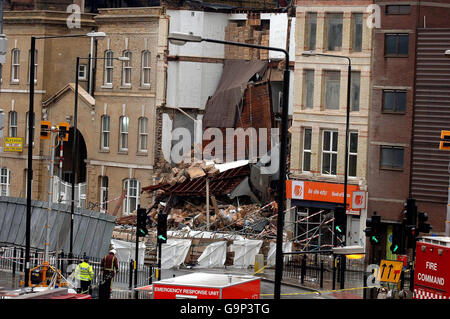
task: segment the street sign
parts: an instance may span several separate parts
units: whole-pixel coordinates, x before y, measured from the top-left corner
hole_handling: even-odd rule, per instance
[[[387,282],[396,283],[399,281],[402,269],[403,269],[403,262],[399,261],[387,260],[382,260],[380,264],[380,268],[378,276],[378,280],[382,282]]]
[[[23,138],[17,137],[5,137],[5,149],[3,149],[7,152],[22,152],[23,148]]]
[[[352,198],[352,208],[359,209],[364,209],[366,205],[366,192],[364,191],[353,191]]]

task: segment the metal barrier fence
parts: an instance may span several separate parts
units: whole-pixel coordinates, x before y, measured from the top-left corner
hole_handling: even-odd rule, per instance
[[[129,299],[131,294],[133,298],[146,299],[150,298],[149,294],[142,292],[136,293],[131,289],[137,286],[143,286],[151,284],[154,276],[154,271],[155,267],[152,265],[136,265],[136,270],[134,260],[128,262],[118,261],[119,270],[115,276],[113,282],[113,292],[111,298],[120,299]],[[25,248],[21,247],[5,246],[7,247],[0,247],[0,271],[10,271],[14,274],[19,274],[24,272]],[[60,270],[63,277],[67,279],[75,268],[69,264],[78,264],[83,260],[83,256],[72,256],[70,259],[68,255],[63,253],[58,254],[53,253],[49,255],[49,264],[54,267]],[[93,267],[94,276],[91,284],[94,289],[98,289],[98,286],[102,280],[101,269],[101,258],[89,258],[89,264]],[[33,249],[30,252],[30,267],[31,269],[44,263],[44,252]],[[137,269],[137,280],[134,279]]]
[[[290,254],[284,257],[283,270],[283,280],[288,279],[293,280],[305,286],[320,289],[339,289],[341,280],[341,272],[339,258],[334,259],[332,254],[326,253],[310,253],[306,252],[304,253]],[[369,265],[362,259],[346,259],[346,263],[344,271],[344,280],[345,288],[361,288],[369,286],[367,280],[372,273],[368,268]],[[403,290],[409,290],[410,278],[410,271],[403,271]],[[359,294],[362,296],[369,292],[362,288]],[[383,286],[388,286],[395,289],[396,284],[387,284],[383,283]]]

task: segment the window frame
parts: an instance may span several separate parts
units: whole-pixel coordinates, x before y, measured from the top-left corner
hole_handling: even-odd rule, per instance
[[[106,50],[104,54],[104,86],[111,87],[112,87],[113,83],[114,66],[113,59],[113,51],[111,50]],[[109,77],[110,78],[110,82],[108,82]],[[111,55],[111,57],[108,56]]]
[[[314,107],[314,103],[315,83],[315,70],[313,69],[305,69],[303,70],[304,80],[304,92],[303,96],[304,96],[303,101],[304,109],[313,109]],[[310,94],[308,88],[309,81],[308,83],[308,74],[312,74],[312,89]],[[308,102],[311,97],[312,99],[312,105],[309,105]]]
[[[148,50],[144,50],[141,54],[141,87],[149,88],[151,85],[151,52]],[[148,65],[144,63],[146,55],[148,55]],[[148,71],[148,84],[145,80],[146,76],[145,76]]]
[[[402,146],[381,145],[380,145],[380,156],[379,160],[380,165],[379,168],[383,170],[392,170],[403,171],[404,169],[405,152],[405,148]],[[402,150],[402,166],[400,167],[396,167],[392,165],[391,166],[383,166],[383,149]],[[392,160],[392,164],[394,163],[394,161],[395,155]]]
[[[35,85],[37,83],[38,73],[38,51],[39,50],[35,49],[35,55],[34,60],[35,58],[34,69],[34,81]],[[28,50],[28,71],[27,82],[29,85],[30,81],[30,72],[31,56],[31,50],[32,49]]]
[[[410,15],[411,13],[411,5],[407,4],[399,4],[401,5],[395,4],[389,4],[385,5],[385,15]],[[399,12],[394,12],[396,13],[390,12],[388,12],[388,7],[393,7],[397,8]],[[401,7],[406,8],[406,7],[409,9],[407,13],[403,12],[400,12],[400,9]]]
[[[101,116],[101,149],[104,150],[109,150],[110,148],[110,125],[111,119],[110,121],[110,116],[106,114],[105,114]],[[108,130],[105,130],[104,123],[106,123],[105,120],[107,120],[108,128]],[[107,139],[107,146],[105,146],[105,142]],[[104,137],[106,136],[107,138]]]
[[[326,176],[337,176],[337,164],[339,135],[337,130],[332,130],[328,129],[322,131],[322,146],[321,167],[321,175]],[[330,161],[329,174],[324,173],[324,155],[329,153],[330,157]],[[324,149],[325,145],[325,135],[326,131],[330,133],[330,148],[331,149],[327,150]],[[336,174],[332,174],[333,162],[333,155],[337,156],[336,157],[335,164],[335,168]],[[333,137],[335,133],[337,138],[336,144],[336,148],[335,152],[333,149],[334,139]]]
[[[11,172],[9,168],[5,167],[1,167],[0,170],[0,196],[9,196],[10,194],[10,188]],[[6,183],[4,183],[4,178],[6,178]],[[4,174],[5,170],[6,172],[6,177]],[[4,189],[6,190],[4,194]]]
[[[352,178],[356,178],[358,174],[357,175],[358,156],[358,152],[359,136],[358,132],[349,132],[349,136],[348,147],[349,145],[348,154],[348,177]],[[351,164],[350,158],[353,157],[351,156],[356,157],[354,171],[355,169],[355,175],[350,175],[351,170],[350,167],[350,162]],[[355,133],[357,137],[356,142],[356,152],[352,152],[352,135],[355,135]]]
[[[341,82],[341,77],[342,75],[340,70],[324,70],[324,97],[323,95],[324,101],[323,106],[325,110],[339,110],[340,108],[340,92],[341,86],[340,88]],[[329,80],[331,81],[335,81],[339,84],[337,89],[338,93],[337,102],[337,106],[335,107],[329,107],[327,102],[328,102],[327,96],[328,92],[328,87],[327,83],[328,77],[331,73],[339,74],[339,80]]]
[[[148,137],[149,133],[148,128],[148,118],[146,117],[139,117],[138,122],[138,151],[141,153],[147,153],[148,151]],[[145,148],[142,148],[142,143],[145,139]],[[142,124],[145,123],[145,130],[142,130]]]
[[[122,61],[122,86],[125,87],[131,87],[132,83],[132,53],[130,50],[126,50],[124,51],[123,52],[123,57],[127,57],[130,59],[127,61]],[[129,80],[128,82],[126,81]]]
[[[307,12],[306,15],[306,21],[305,25],[306,29],[305,35],[306,33],[307,38],[305,42],[305,50],[314,50],[316,49],[317,41],[317,12]],[[310,23],[311,21],[311,16],[315,17],[315,28],[311,28],[312,24],[313,26],[314,24]],[[313,42],[315,43],[312,48],[311,43],[313,38],[314,38]],[[312,38],[312,36],[313,32],[314,34]],[[314,30],[314,32],[311,31]]]
[[[383,89],[382,91],[381,112],[385,114],[397,114],[402,115],[406,114],[407,106],[407,98],[408,98],[407,94],[407,90],[391,89]],[[387,92],[391,92],[395,94],[394,110],[386,110],[385,107],[385,93],[389,93]],[[405,95],[405,103],[404,110],[402,111],[398,111],[398,97],[397,93],[404,93]]]
[[[351,98],[350,103],[351,101],[350,110],[353,112],[358,112],[360,111],[361,101],[361,72],[359,71],[352,71],[351,74]],[[356,77],[354,76],[357,74],[359,75],[358,79],[359,79],[358,85],[359,85],[358,89],[357,108],[358,109],[355,108],[354,103],[354,97],[355,93],[354,88],[354,84],[356,84],[354,81]]]
[[[25,139],[25,145],[28,146],[29,146],[29,134],[28,136],[29,128],[29,112],[26,112],[26,125],[25,123],[26,130],[25,134],[26,138]],[[36,116],[34,113],[33,120],[33,138],[34,136],[35,124],[36,120]]]
[[[109,180],[108,176],[100,176],[100,206],[100,212],[105,213],[107,213],[108,205],[108,194]],[[106,180],[106,186],[105,183],[104,183]]]
[[[123,213],[126,214],[130,214],[138,207],[140,199],[140,181],[134,178],[124,179],[124,188],[126,191],[124,200]],[[130,210],[130,201],[131,197],[136,199],[136,204],[133,210]],[[132,189],[136,189],[136,195],[132,195],[131,192]],[[136,182],[136,186],[134,187],[130,186],[131,182]]]
[[[20,49],[14,47],[11,51],[11,82],[12,84],[16,84],[20,82]]]
[[[88,77],[87,78],[88,72],[88,65],[84,64],[79,64],[78,75],[78,80],[81,81],[87,81]],[[80,76],[80,72],[83,67],[84,69],[84,76]]]
[[[363,44],[363,36],[364,30],[363,32],[364,24],[364,16],[362,13],[354,12],[356,13],[352,13],[351,21],[352,25],[352,52],[362,52]],[[359,38],[359,34],[357,34],[356,26],[357,26],[356,22],[356,17],[361,17],[361,27],[360,36],[361,40],[359,44],[360,46],[356,47],[355,44],[357,43],[356,41],[357,35]]]
[[[384,36],[384,53],[385,57],[408,57],[409,55],[409,47],[410,43],[409,38],[409,33],[403,33],[399,32],[401,33],[385,33]],[[387,37],[389,36],[395,36],[397,37],[396,42],[396,53],[388,53],[387,50]],[[399,40],[400,36],[407,36],[408,40],[408,48],[407,46],[408,52],[406,53],[399,53]]]
[[[302,172],[306,173],[310,173],[311,171],[311,164],[312,144],[312,128],[307,128],[307,127],[303,129],[303,138],[302,157]],[[310,131],[310,136],[309,134],[310,139],[309,144],[310,144],[310,148],[308,150],[306,147],[306,135],[307,137],[306,131]],[[309,155],[309,168],[307,171],[305,168],[305,157],[308,153]]]
[[[18,137],[18,113],[15,111],[13,110],[9,112],[8,118],[9,130],[8,128],[9,137]],[[15,125],[12,120],[13,119],[12,115],[14,115],[15,121]],[[12,132],[13,128],[15,131],[15,133]]]
[[[129,126],[130,118],[124,115],[119,118],[119,152],[127,152],[128,150],[128,142]],[[124,131],[123,132],[124,127],[123,126],[124,123],[123,122],[124,119],[127,119],[126,128],[128,130]],[[126,145],[123,144],[125,143]]]
[[[344,18],[343,13],[339,12],[329,12],[327,13],[326,14],[326,51],[333,52],[338,52],[343,50],[343,36],[344,28],[343,30],[344,22]],[[336,47],[333,47],[333,49],[330,49],[330,39],[333,39],[333,41],[336,41],[339,37],[330,37],[330,23],[333,17],[337,17],[339,16],[340,18],[340,22],[341,20],[340,27],[341,28],[340,33],[341,33],[340,38],[340,46]]]

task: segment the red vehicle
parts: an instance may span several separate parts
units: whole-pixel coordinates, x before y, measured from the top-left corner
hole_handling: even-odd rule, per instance
[[[193,273],[163,280],[153,283],[153,289],[154,299],[260,299],[260,278],[254,276],[246,275],[212,274],[210,273]]]
[[[431,237],[425,237],[416,243],[416,256],[414,276],[414,299],[450,299],[450,237]]]

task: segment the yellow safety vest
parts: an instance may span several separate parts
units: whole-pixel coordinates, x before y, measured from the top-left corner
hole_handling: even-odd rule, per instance
[[[93,279],[94,273],[92,268],[93,267],[88,264],[89,263],[83,262],[79,264],[78,264],[75,270],[75,277],[80,280],[83,281],[88,281]]]

